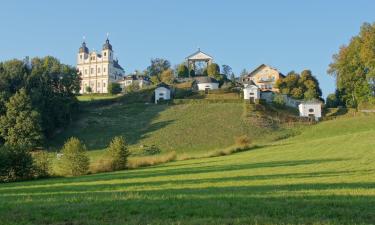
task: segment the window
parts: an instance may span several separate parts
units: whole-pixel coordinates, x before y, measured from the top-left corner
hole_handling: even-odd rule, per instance
[[[101,68],[98,68],[98,72],[99,74],[101,70],[99,69]]]
[[[164,93],[159,93],[159,96],[164,96]]]
[[[105,88],[106,87],[106,83],[103,83],[103,88]]]
[[[100,88],[100,83],[97,84],[98,88]]]
[[[104,52],[104,56],[106,56],[106,52]]]
[[[103,72],[105,73],[106,72],[106,68],[103,68]]]
[[[87,74],[87,69],[85,69],[85,74]]]
[[[309,111],[310,113],[314,112],[314,109],[310,108]]]
[[[254,93],[250,93],[250,95],[254,95]]]
[[[82,59],[82,55],[80,55],[80,59]]]
[[[91,74],[94,74],[94,68],[91,68]]]

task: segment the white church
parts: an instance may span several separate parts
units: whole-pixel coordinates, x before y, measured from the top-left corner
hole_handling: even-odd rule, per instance
[[[90,52],[84,41],[79,49],[77,56],[77,69],[81,77],[81,86],[80,93],[108,93],[108,85],[111,83],[118,82],[123,79],[125,72],[123,68],[119,64],[117,59],[114,59],[112,46],[107,38],[104,44],[100,53],[93,51]]]

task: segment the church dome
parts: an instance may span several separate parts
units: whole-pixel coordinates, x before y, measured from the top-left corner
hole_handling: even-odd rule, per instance
[[[107,37],[105,44],[103,46],[103,50],[109,50],[107,49],[112,50],[112,46],[109,42],[109,40]]]
[[[79,49],[79,53],[88,53],[89,51],[89,49],[87,47],[85,42],[83,42],[81,47]]]

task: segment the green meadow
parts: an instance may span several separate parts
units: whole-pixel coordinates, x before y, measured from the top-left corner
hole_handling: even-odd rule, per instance
[[[147,168],[69,178],[57,178],[34,181],[5,184],[0,184],[0,220],[2,224],[229,224],[375,224],[375,116],[358,116],[356,117],[343,117],[303,128],[297,136],[266,144],[252,150],[225,156],[178,161]],[[147,107],[137,113],[147,113]]]

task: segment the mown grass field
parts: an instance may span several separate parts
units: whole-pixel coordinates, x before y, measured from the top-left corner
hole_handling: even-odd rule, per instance
[[[207,153],[207,152],[228,147],[234,144],[236,138],[242,135],[248,135],[252,139],[254,143],[266,143],[274,139],[288,131],[281,129],[277,131],[270,129],[260,127],[256,127],[249,123],[245,122],[243,117],[244,111],[243,103],[206,103],[169,105],[160,105],[139,103],[129,104],[121,102],[107,106],[103,106],[90,109],[80,116],[80,119],[50,141],[52,147],[58,149],[69,137],[73,136],[78,138],[85,143],[92,156],[100,156],[100,152],[107,147],[111,139],[115,136],[120,135],[124,136],[131,149],[135,151],[144,145],[156,145],[163,152],[175,151],[180,154],[198,155]]]
[[[100,174],[71,178],[59,178],[0,185],[0,220],[2,224],[341,224],[375,224],[375,116],[363,116],[326,121],[312,127],[306,127],[300,135],[271,144],[254,150],[226,156],[173,162],[149,168]]]

